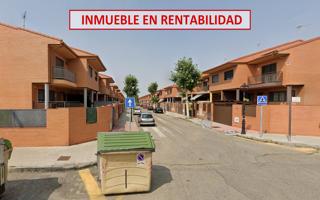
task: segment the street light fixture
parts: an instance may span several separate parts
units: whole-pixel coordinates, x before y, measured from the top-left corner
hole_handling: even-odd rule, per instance
[[[243,83],[240,87],[240,88],[243,92],[242,107],[242,123],[241,134],[245,135],[246,134],[246,130],[245,125],[246,127],[245,107],[245,92],[248,88],[248,85],[245,83]]]

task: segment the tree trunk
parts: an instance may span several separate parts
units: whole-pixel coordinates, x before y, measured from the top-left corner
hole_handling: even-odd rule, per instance
[[[189,107],[188,95],[186,95],[186,106],[187,118],[190,118]]]

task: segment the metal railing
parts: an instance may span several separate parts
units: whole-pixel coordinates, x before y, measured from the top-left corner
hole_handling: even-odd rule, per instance
[[[282,80],[282,72],[276,72],[278,73],[263,74],[265,75],[253,76],[248,78],[248,83],[251,84],[255,84],[268,83],[281,82]]]
[[[202,86],[203,91],[208,91],[209,90],[209,86],[207,84],[206,86]]]
[[[46,122],[47,124],[46,117],[46,110],[40,109],[26,109],[24,110],[0,110],[0,126],[1,128],[6,127],[6,128],[13,127],[23,128],[24,127],[46,127]]]
[[[98,101],[94,102],[94,107],[98,107],[108,105],[115,103],[115,101],[105,101],[107,102],[103,101]]]
[[[83,103],[76,101],[50,101],[49,104],[49,108],[59,108],[74,107],[83,107]]]
[[[75,73],[74,73],[71,71],[63,67],[59,66],[54,66],[53,71],[53,78],[56,79],[60,79],[67,80],[71,82],[76,82],[76,80]]]

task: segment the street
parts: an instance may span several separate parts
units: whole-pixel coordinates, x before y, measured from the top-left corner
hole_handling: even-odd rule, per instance
[[[245,200],[250,199],[254,200],[267,199],[318,199],[320,194],[319,188],[320,184],[320,158],[318,152],[311,149],[290,147],[272,144],[256,142],[232,136],[227,136],[212,129],[207,129],[183,119],[176,118],[163,114],[154,114],[157,126],[153,127],[140,127],[145,131],[151,132],[155,140],[156,146],[156,151],[153,155],[152,188],[149,193],[114,195],[103,197],[105,199],[123,199],[127,200],[156,199],[226,199]],[[78,171],[66,171],[64,172],[14,172],[9,174],[9,179],[7,190],[2,199],[6,200],[21,199],[52,199],[101,199],[101,195],[90,194],[90,188],[86,187],[86,179],[81,178]],[[92,166],[90,170],[93,177],[97,177],[97,168]]]

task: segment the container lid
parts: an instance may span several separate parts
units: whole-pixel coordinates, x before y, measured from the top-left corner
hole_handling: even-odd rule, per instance
[[[155,145],[151,135],[149,132],[99,132],[98,135],[98,150],[97,148],[98,153],[109,152],[123,151],[142,150],[151,151],[155,151]]]

